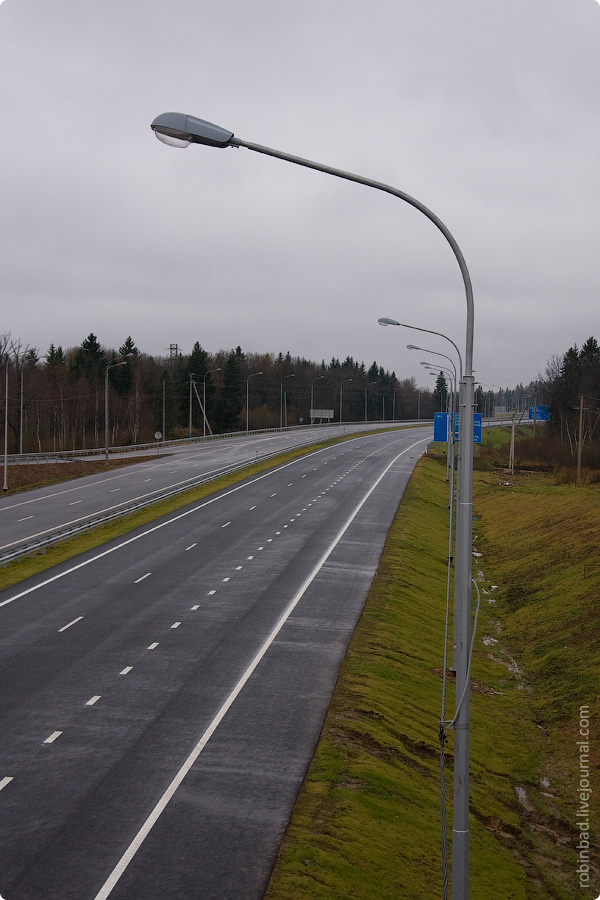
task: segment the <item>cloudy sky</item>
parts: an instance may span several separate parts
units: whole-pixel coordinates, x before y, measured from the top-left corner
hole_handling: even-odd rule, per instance
[[[247,352],[283,351],[319,361],[350,356],[431,385],[419,363],[427,355],[404,349],[407,342],[447,353],[445,341],[403,329],[378,327],[379,315],[442,332],[464,348],[466,305],[459,269],[445,238],[421,213],[392,196],[242,149],[168,148],[156,140],[149,125],[160,112],[182,111],[225,126],[239,137],[388,183],[417,198],[439,216],[458,240],[470,271],[475,293],[475,374],[482,383],[509,386],[535,379],[551,357],[600,333],[600,4],[596,0],[306,0],[2,0],[0,7],[1,184],[0,201],[0,260],[2,311],[0,330],[45,353],[50,343],[71,348],[93,331],[105,347],[118,347],[130,334],[141,351],[165,356],[171,343],[187,354],[196,340],[210,352],[239,345]]]

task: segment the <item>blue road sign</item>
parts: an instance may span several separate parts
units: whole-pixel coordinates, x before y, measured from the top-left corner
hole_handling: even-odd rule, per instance
[[[449,413],[434,413],[434,441],[439,442],[447,442],[449,435],[449,427],[448,422],[450,415]],[[482,443],[482,413],[475,413],[473,424],[473,443]],[[459,429],[458,414],[455,415],[455,440],[459,439]]]
[[[550,417],[550,411],[548,406],[542,406],[538,405],[536,410],[534,410],[534,406],[530,405],[529,408],[529,420],[537,419],[537,421],[548,421]]]

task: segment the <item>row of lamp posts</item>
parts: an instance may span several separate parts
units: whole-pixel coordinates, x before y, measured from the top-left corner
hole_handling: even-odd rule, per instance
[[[471,607],[473,420],[474,402],[473,355],[474,305],[470,276],[462,253],[452,234],[438,217],[418,200],[387,184],[238,138],[230,131],[201,119],[185,114],[170,112],[159,115],[151,124],[158,139],[173,146],[186,147],[193,143],[219,148],[240,147],[375,189],[392,195],[411,205],[427,217],[441,232],[450,246],[458,263],[463,281],[467,307],[464,371],[461,375],[459,403],[459,459],[458,480],[459,486],[454,591],[454,615],[456,624],[456,704],[454,725],[455,745],[452,862],[452,900],[467,900],[469,891],[469,758],[470,712],[468,672],[471,623]],[[401,324],[388,319],[381,324]],[[283,425],[283,398],[280,417]]]

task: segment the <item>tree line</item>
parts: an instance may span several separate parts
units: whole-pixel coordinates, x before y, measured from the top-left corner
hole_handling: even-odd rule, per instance
[[[312,410],[318,413],[315,421],[377,421],[431,419],[434,413],[447,407],[450,384],[441,370],[432,389],[418,387],[415,378],[399,378],[374,361],[369,367],[351,358],[317,362],[285,353],[245,353],[240,347],[211,353],[195,342],[190,353],[182,353],[175,344],[167,357],[143,353],[129,335],[118,349],[104,347],[92,332],[78,346],[65,349],[52,343],[44,353],[7,334],[0,334],[0,357],[8,382],[8,446],[11,453],[52,452],[103,447],[105,439],[105,402],[108,396],[109,445],[124,446],[152,442],[158,432],[166,440],[237,431],[310,424]],[[495,391],[476,388],[477,409],[490,416],[498,406],[522,408],[533,401],[535,383]]]
[[[92,332],[77,346],[65,350],[52,342],[44,354],[5,334],[0,336],[0,356],[8,381],[8,452],[52,452],[103,447],[105,439],[105,402],[108,396],[109,445],[120,446],[152,442],[159,431],[166,440],[206,434],[259,429],[310,423],[311,409],[319,414],[314,421],[349,421],[430,418],[443,400],[433,391],[419,389],[414,378],[400,379],[374,362],[369,368],[350,357],[318,363],[286,353],[244,353],[241,347],[210,353],[197,341],[187,355],[174,346],[167,357],[143,353],[129,335],[118,349],[104,347]]]
[[[581,419],[581,436],[583,445],[600,445],[600,348],[595,337],[591,337],[579,348],[575,345],[569,348],[563,356],[554,356],[548,362],[542,388],[543,396],[550,410],[549,432],[560,438],[561,442],[567,444],[574,456],[579,438],[579,424]]]

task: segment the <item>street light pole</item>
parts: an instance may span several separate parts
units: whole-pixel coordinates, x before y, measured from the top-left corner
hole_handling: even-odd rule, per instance
[[[365,421],[366,423],[368,419],[367,412],[367,395],[368,387],[372,385],[378,383],[374,381],[375,382],[368,383],[365,388],[365,405],[364,407],[365,411],[364,413]]]
[[[341,382],[340,387],[340,411],[339,418],[340,424],[342,421],[343,399],[343,384],[350,382],[354,379],[350,378]]]
[[[108,453],[109,441],[109,413],[108,390],[108,373],[110,369],[127,364],[127,360],[122,360],[122,361],[108,365],[105,370],[105,466],[109,466],[109,457]]]
[[[312,413],[314,410],[314,385],[316,380],[320,380],[325,378],[325,374],[321,376],[319,376],[312,380],[311,387],[311,426],[313,423],[313,418]]]
[[[261,371],[254,373],[250,374],[247,378],[246,395],[246,432],[248,435],[249,429],[249,382],[250,378],[258,376],[264,373]]]
[[[280,393],[280,431],[283,427],[283,381],[287,378],[295,377],[296,373],[292,373],[285,376],[281,379]]]
[[[462,488],[459,506],[460,540],[457,547],[455,581],[455,606],[459,611],[460,630],[459,661],[456,676],[455,754],[454,783],[452,900],[467,900],[469,891],[468,881],[469,861],[469,819],[468,796],[470,711],[469,684],[469,651],[471,624],[472,488],[473,449],[472,444],[473,400],[473,367],[474,302],[470,275],[461,250],[452,234],[442,221],[422,203],[406,193],[386,184],[336,168],[237,138],[232,132],[193,116],[169,112],[156,117],[151,126],[159,140],[182,147],[195,143],[216,147],[241,147],[390,194],[414,207],[429,219],[446,239],[458,263],[464,285],[467,309],[466,332],[465,369],[461,388],[459,437],[460,453],[459,476]]]

